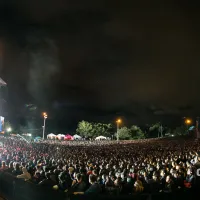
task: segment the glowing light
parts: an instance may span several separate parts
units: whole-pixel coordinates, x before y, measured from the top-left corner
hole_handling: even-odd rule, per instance
[[[46,120],[47,117],[47,113],[45,112],[44,111],[43,115]]]
[[[189,119],[188,119],[184,122],[187,124],[191,124],[191,120]]]
[[[7,132],[11,132],[13,130],[10,128],[11,127],[7,128]]]
[[[115,122],[120,123],[121,123],[121,119],[119,119]]]

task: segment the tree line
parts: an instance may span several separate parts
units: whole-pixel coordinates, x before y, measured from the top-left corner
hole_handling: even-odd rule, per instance
[[[82,120],[84,121],[79,122],[76,131],[76,133],[83,137],[90,138],[94,138],[99,136],[103,136],[112,138],[116,138],[118,132],[119,139],[123,140],[138,139],[151,138],[162,137],[168,134],[174,135],[174,136],[187,134],[187,127],[183,126],[178,127],[173,130],[170,129],[164,126],[159,122],[145,128],[146,129],[141,129],[140,127],[136,125],[132,125],[131,127],[125,127],[127,126],[120,127],[117,132],[116,125],[114,126],[111,124],[95,123],[86,121]]]
[[[169,127],[164,126],[159,122],[156,123],[145,127],[140,127],[136,125],[133,125],[129,127],[123,126],[121,126],[118,130],[119,139],[122,140],[138,139],[151,138],[162,137],[168,135],[166,134],[170,134],[174,136],[183,135],[187,134],[189,132],[186,126],[180,126],[173,129],[167,128]],[[111,138],[116,139],[117,133],[117,129],[116,124],[114,125],[110,123],[108,124],[102,123],[98,123],[90,122],[82,120],[78,124],[76,130],[76,134],[86,138],[94,138],[100,136],[110,137]],[[31,133],[36,136],[40,133],[42,129],[32,129],[37,127],[33,127],[31,130],[30,127],[22,126],[21,125],[19,129],[14,129],[12,125],[9,121],[5,121],[4,126],[5,133],[10,126],[12,128],[12,132],[21,134],[24,133]],[[33,130],[37,130],[35,134]]]

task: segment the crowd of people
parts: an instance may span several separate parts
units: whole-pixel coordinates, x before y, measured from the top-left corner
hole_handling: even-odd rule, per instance
[[[93,195],[106,194],[115,195],[122,194],[143,193],[172,192],[178,190],[191,190],[199,184],[199,178],[196,172],[200,167],[200,142],[188,139],[151,139],[131,141],[122,141],[118,142],[114,141],[70,141],[66,142],[48,141],[34,142],[28,143],[20,138],[15,137],[0,137],[0,173],[2,171],[10,173],[17,178],[32,182],[46,188],[63,191],[70,195]]]

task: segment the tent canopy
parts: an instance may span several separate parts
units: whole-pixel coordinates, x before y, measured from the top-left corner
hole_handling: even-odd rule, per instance
[[[68,134],[66,135],[64,136],[66,137],[73,137],[69,134]]]
[[[82,137],[76,134],[72,137],[74,137],[74,139],[81,139]]]
[[[38,136],[34,138],[35,143],[36,142],[41,140],[43,139],[39,136]]]
[[[57,136],[55,134],[51,133],[46,136]]]
[[[47,139],[55,139],[57,136],[55,134],[51,133],[47,135]]]
[[[67,140],[73,140],[73,136],[72,136],[68,134],[65,136],[66,141]]]
[[[61,134],[59,134],[55,137],[57,137],[57,139],[61,140],[65,138],[65,135]]]
[[[65,135],[63,134],[59,134],[56,136],[61,137],[65,137]]]
[[[106,139],[107,139],[107,138],[103,136],[99,136],[95,138],[95,140]]]
[[[195,126],[191,126],[189,129],[189,131],[191,131],[195,129]]]

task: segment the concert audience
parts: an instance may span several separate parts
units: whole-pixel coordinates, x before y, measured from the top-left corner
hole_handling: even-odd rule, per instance
[[[97,195],[101,193],[117,195],[120,194],[165,192],[168,193],[178,190],[191,190],[199,184],[199,178],[196,174],[196,169],[200,167],[200,142],[196,141],[180,139],[181,140],[170,139],[150,139],[134,141],[121,141],[117,143],[114,141],[74,141],[68,142],[46,141],[35,143],[29,143],[18,138],[4,137],[0,137],[0,142],[4,143],[0,149],[0,171],[5,171],[11,173],[18,178],[24,179],[26,181],[30,181],[40,186],[60,190],[70,195]]]

